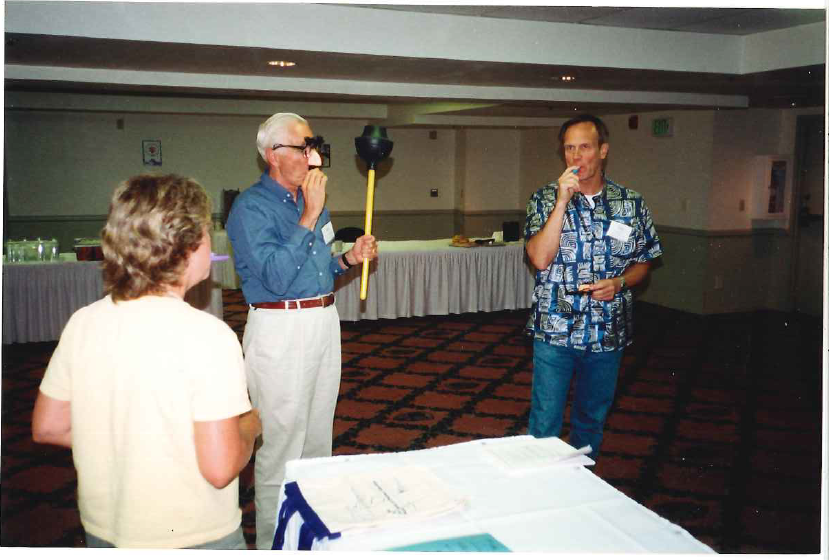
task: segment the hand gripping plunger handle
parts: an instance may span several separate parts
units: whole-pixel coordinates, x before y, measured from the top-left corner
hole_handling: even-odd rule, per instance
[[[374,168],[369,168],[368,173],[365,221],[365,234],[371,236],[372,224],[375,172]],[[363,259],[360,292],[360,299],[365,300],[367,296],[368,280],[370,262],[367,258]]]

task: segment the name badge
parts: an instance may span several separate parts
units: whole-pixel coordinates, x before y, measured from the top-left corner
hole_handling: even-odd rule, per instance
[[[321,232],[322,232],[324,241],[326,245],[331,243],[334,239],[335,235],[331,221],[329,221],[322,227]]]
[[[622,242],[627,241],[630,236],[633,228],[629,226],[619,222],[611,221],[608,230],[607,234],[611,237]]]

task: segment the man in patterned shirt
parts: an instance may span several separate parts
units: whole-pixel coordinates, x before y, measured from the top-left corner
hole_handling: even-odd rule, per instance
[[[663,253],[649,211],[640,194],[619,185],[603,175],[609,147],[607,126],[593,115],[579,115],[562,125],[559,138],[567,168],[558,180],[541,188],[529,200],[525,227],[526,253],[537,270],[532,312],[527,328],[534,338],[533,379],[529,432],[536,437],[551,437],[560,435],[569,387],[575,373],[574,396],[571,413],[570,444],[575,447],[591,446],[590,458],[598,457],[605,420],[613,400],[623,349],[632,342],[632,287],[645,280],[649,273],[650,261]]]

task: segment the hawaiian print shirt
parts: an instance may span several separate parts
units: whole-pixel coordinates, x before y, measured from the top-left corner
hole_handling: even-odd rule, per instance
[[[526,329],[534,338],[554,345],[597,352],[619,350],[631,343],[633,331],[632,292],[627,286],[610,301],[595,301],[587,294],[578,293],[578,286],[621,275],[630,264],[650,261],[661,255],[662,250],[649,210],[640,194],[606,178],[602,193],[592,196],[596,208],[592,208],[584,195],[575,195],[567,204],[558,253],[546,270],[537,270],[532,311]],[[555,205],[558,187],[555,181],[539,189],[528,201],[524,240],[529,239],[543,228]],[[609,231],[614,221],[628,227],[614,226],[610,236]]]

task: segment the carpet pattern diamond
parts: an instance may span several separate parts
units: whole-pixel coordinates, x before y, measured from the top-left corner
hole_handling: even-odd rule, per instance
[[[822,420],[821,325],[818,318],[769,311],[704,317],[640,302],[636,308],[636,341],[625,351],[614,406],[608,419],[604,445],[595,473],[635,500],[682,527],[720,553],[819,553],[820,545],[821,424]],[[431,317],[342,323],[343,372],[334,428],[334,454],[355,454],[421,449],[477,439],[526,434],[532,381],[532,346],[523,333],[527,310]],[[2,346],[2,546],[51,547],[85,546],[75,501],[76,480],[70,451],[32,443],[30,432],[31,411],[38,385],[56,343],[35,343]],[[246,539],[251,547],[255,539],[252,462],[241,474],[240,497]],[[248,310],[239,290],[224,290],[224,318],[241,339]]]

